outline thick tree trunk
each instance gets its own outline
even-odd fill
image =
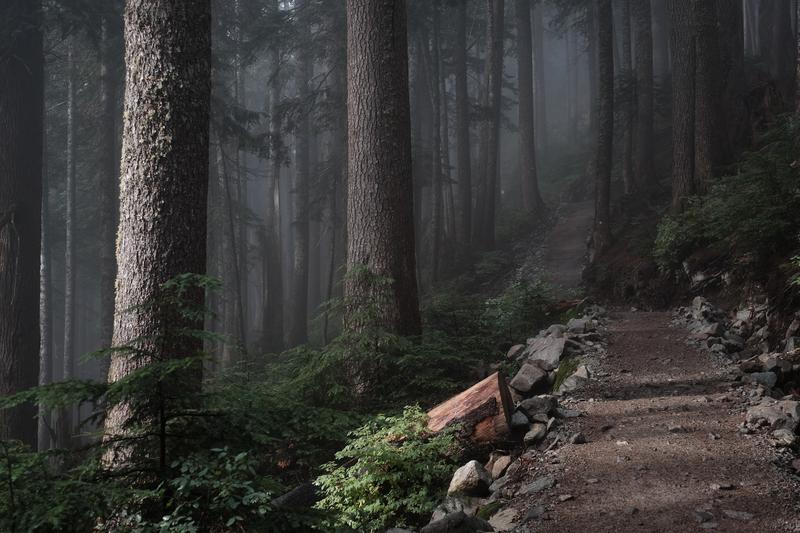
[[[289,347],[293,347],[306,343],[308,339],[308,295],[309,273],[309,186],[311,170],[310,166],[311,150],[310,82],[313,74],[313,60],[310,47],[310,29],[307,22],[300,19],[300,25],[307,28],[308,34],[303,36],[303,42],[299,50],[297,86],[303,109],[296,137],[296,168],[293,191],[293,259],[290,326],[288,334]],[[304,2],[297,6],[301,11],[308,8]]]
[[[623,144],[622,174],[625,194],[630,194],[639,187],[635,178],[633,161],[634,139],[634,127],[635,105],[636,99],[634,78],[632,68],[631,17],[631,0],[621,0],[618,4],[620,11],[619,18],[621,22],[620,29],[622,43],[621,52],[621,64],[618,70],[625,92],[622,112]]]
[[[671,26],[667,6],[668,0],[651,0],[653,32],[653,60],[654,78],[661,82],[665,80],[669,75],[671,71],[671,61],[670,42]]]
[[[634,23],[635,45],[636,85],[636,138],[635,147],[634,180],[639,188],[647,188],[655,182],[654,153],[654,97],[653,86],[654,82],[652,18],[650,0],[634,0],[632,4],[632,15]]]
[[[499,140],[500,134],[504,44],[504,0],[487,0],[489,11],[488,49],[487,64],[487,106],[488,119],[485,124],[486,162],[484,174],[481,184],[481,192],[479,200],[482,206],[480,218],[480,223],[477,227],[476,238],[477,244],[487,251],[495,248],[495,233],[497,192],[499,181]]]
[[[456,42],[454,48],[455,85],[456,99],[456,129],[458,200],[459,221],[457,234],[460,243],[467,244],[471,241],[472,213],[471,149],[470,130],[470,108],[467,75],[467,40],[466,36],[467,16],[467,0],[461,0],[457,6],[456,29]]]
[[[668,7],[670,16],[671,36],[670,44],[672,67],[672,205],[673,211],[680,211],[685,207],[688,197],[696,193],[694,178],[695,116],[695,36],[692,28],[693,12],[693,0],[668,0]]]
[[[614,106],[613,26],[613,16],[611,0],[596,0],[597,26],[597,68],[598,72],[597,133],[595,160],[596,179],[595,184],[595,217],[592,241],[594,258],[601,256],[611,243],[610,220],[610,188],[613,150]]]
[[[440,7],[439,0],[434,0],[431,48],[431,52],[426,58],[430,66],[428,74],[428,84],[433,113],[432,118],[433,155],[431,181],[431,220],[431,279],[434,283],[439,280],[442,249],[443,225],[443,210],[444,206],[443,197],[441,114],[442,106],[440,89],[441,67],[440,32],[441,34]],[[427,53],[428,47],[427,36],[424,45]]]
[[[39,347],[39,274],[42,183],[43,62],[40,2],[32,0],[6,0],[0,4],[0,395],[5,396],[36,386],[39,372],[38,357]],[[35,447],[37,437],[36,406],[26,405],[15,409],[0,411],[0,439],[15,438]]]
[[[538,1],[533,4],[533,51],[534,73],[534,102],[535,130],[538,150],[547,150],[549,138],[546,107],[545,58],[544,38],[545,28],[543,15],[545,7],[543,2]]]
[[[183,328],[202,329],[202,320],[160,313],[157,306],[147,305],[159,300],[163,283],[182,273],[204,274],[206,258],[206,217],[209,151],[210,65],[210,1],[176,2],[172,0],[128,0],[125,13],[126,75],[125,104],[121,170],[119,239],[117,249],[117,273],[113,346],[133,346],[146,356],[118,353],[113,356],[108,378],[113,383],[152,361],[198,356],[202,349],[202,340],[168,333]],[[111,408],[106,420],[106,440],[125,438],[127,422],[137,415],[127,403]],[[140,447],[121,442],[111,448],[105,458],[106,464],[114,466],[134,459]],[[200,387],[199,363],[194,371],[183,374],[174,385],[183,393]],[[191,296],[202,303],[202,291],[192,291]]]
[[[720,43],[717,14],[717,0],[695,0],[696,57],[695,92],[695,163],[694,174],[695,186],[699,192],[709,189],[711,179],[717,175],[721,165],[726,159],[724,152],[726,148],[726,135],[727,129],[722,111],[723,85]]]
[[[513,404],[509,390],[501,374],[495,373],[467,390],[438,405],[428,412],[428,429],[437,432],[447,427],[457,424],[462,425],[462,432],[475,443],[482,444],[500,443],[511,439],[512,435],[510,420],[513,409]]]
[[[415,243],[412,204],[412,181],[406,24],[406,5],[404,0],[347,0],[348,46],[348,149],[349,155],[347,213],[348,246],[345,297],[349,310],[345,325],[351,332],[377,328],[401,334],[417,334],[421,330],[416,273]]]
[[[535,128],[533,66],[533,46],[531,28],[531,11],[530,0],[515,0],[515,13],[517,30],[518,64],[519,113],[518,118],[519,130],[520,170],[520,183],[523,209],[536,216],[542,215],[543,202],[539,190],[537,170]]]
[[[721,49],[721,58],[722,80],[724,86],[723,95],[723,112],[728,131],[724,139],[728,141],[729,149],[722,152],[729,157],[739,153],[749,142],[748,135],[749,126],[747,122],[745,103],[745,81],[744,58],[745,51],[743,2],[739,0],[717,0],[719,24],[719,41]]]
[[[77,193],[76,174],[76,134],[75,115],[76,111],[75,92],[74,37],[69,37],[67,47],[67,117],[65,191],[65,246],[64,267],[65,271],[64,290],[64,329],[62,367],[62,379],[66,381],[74,378],[75,356],[74,343],[75,335],[76,306],[75,297],[77,268],[76,259],[76,197]],[[57,423],[57,443],[59,448],[70,448],[73,435],[73,422],[74,406],[66,406],[60,411]]]
[[[768,24],[769,30],[768,35],[771,39],[768,52],[764,57],[769,59],[769,65],[772,76],[778,83],[783,95],[789,100],[793,94],[791,90],[794,79],[795,64],[794,49],[794,34],[792,28],[792,0],[771,0],[771,14],[772,22]]]

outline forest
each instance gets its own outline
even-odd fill
[[[800,72],[800,0],[0,0],[0,532],[310,532],[421,533],[653,531],[799,532],[800,528]]]

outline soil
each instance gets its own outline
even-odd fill
[[[684,532],[688,531],[773,532],[800,531],[798,482],[774,463],[775,451],[760,435],[743,435],[737,426],[743,419],[744,405],[728,370],[712,355],[700,352],[683,342],[687,333],[670,325],[670,314],[657,312],[621,312],[612,315],[610,344],[606,358],[598,364],[604,377],[593,382],[570,407],[585,412],[573,431],[580,430],[589,442],[582,444],[566,444],[527,473],[522,485],[548,473],[556,478],[558,485],[544,494],[519,498],[515,505],[525,517],[527,510],[543,504],[547,513],[524,522],[530,531],[553,532]],[[569,495],[573,498],[560,503],[559,496]]]
[[[587,251],[587,238],[592,228],[594,213],[594,206],[592,201],[563,204],[559,210],[558,219],[544,245],[544,252],[541,267],[541,274],[544,280],[558,290],[568,291],[576,289],[581,283],[584,264]]]

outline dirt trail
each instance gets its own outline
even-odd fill
[[[544,506],[545,514],[531,513],[524,523],[532,532],[684,532],[688,531],[771,532],[800,531],[797,486],[771,462],[772,452],[759,436],[745,436],[736,427],[743,420],[741,398],[719,361],[684,344],[685,331],[671,327],[668,313],[620,313],[611,317],[611,338],[607,358],[600,362],[604,376],[582,393],[574,407],[586,413],[578,422],[587,444],[567,444],[528,475],[528,482],[548,473],[557,479],[559,485],[545,493],[521,498],[522,516],[537,506]],[[573,498],[560,502],[559,496],[569,495]]]
[[[543,278],[557,289],[566,290],[576,289],[581,283],[581,279],[587,247],[587,240],[593,223],[594,209],[592,200],[586,202],[563,204],[560,209],[558,219],[545,243],[542,261],[542,268]]]

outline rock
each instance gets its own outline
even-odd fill
[[[724,344],[720,343],[715,343],[717,344],[712,345],[710,349],[714,353],[721,355],[725,355],[728,353],[726,348]]]
[[[800,333],[800,318],[795,318],[788,327],[784,338],[788,339],[796,336],[799,331]]]
[[[555,410],[555,416],[559,418],[565,419],[569,419],[576,418],[583,416],[583,412],[576,410],[572,410],[564,408],[558,407]]]
[[[564,352],[566,341],[563,337],[548,336],[541,343],[537,342],[527,348],[525,354],[527,358],[530,362],[537,362],[542,369],[549,371],[557,368]]]
[[[707,511],[698,509],[693,512],[693,516],[698,523],[705,523],[710,522],[714,520],[714,515]]]
[[[797,441],[797,437],[794,432],[786,428],[782,428],[777,430],[772,433],[772,436],[775,440],[775,445],[779,447],[791,447],[795,445]]]
[[[469,496],[482,496],[489,493],[489,487],[492,482],[491,476],[478,461],[472,460],[457,470],[454,474],[448,489],[448,495],[462,494]]]
[[[703,325],[697,334],[700,338],[714,337],[722,337],[725,332],[723,325],[719,323],[710,323]]]
[[[538,385],[547,381],[547,372],[538,366],[526,362],[512,380],[509,385],[517,391],[523,394],[531,393]]]
[[[550,415],[553,412],[557,405],[557,401],[553,396],[547,395],[540,395],[525,400],[519,404],[518,409],[528,417],[528,419],[532,419],[535,415],[540,414]]]
[[[546,514],[546,510],[542,505],[538,505],[533,507],[526,513],[525,520],[529,520],[536,519],[540,518]]]
[[[800,337],[795,336],[787,338],[784,346],[785,351],[790,352],[800,348]]]
[[[494,529],[494,530],[499,532],[510,531],[517,527],[516,519],[518,512],[512,508],[506,508],[494,514],[489,521],[489,523]]]
[[[589,329],[590,325],[590,321],[586,318],[573,318],[568,321],[567,325],[567,329],[570,333],[581,334],[586,333]]]
[[[683,425],[672,424],[667,427],[669,433],[684,433],[687,431],[686,430]]]
[[[527,346],[522,344],[518,344],[513,346],[508,350],[507,355],[507,359],[516,359],[520,357],[524,352]]]
[[[710,485],[710,489],[717,491],[722,491],[733,490],[736,488],[734,484],[728,483],[714,483]]]
[[[779,372],[788,373],[792,371],[792,366],[791,362],[783,359],[776,354],[763,354],[757,358],[763,369],[764,372]]]
[[[474,516],[480,507],[486,503],[486,499],[477,497],[460,496],[447,496],[442,503],[437,506],[432,513],[431,522],[435,522],[442,519],[447,515],[458,512],[462,512],[468,516]]]
[[[759,425],[765,425],[770,427],[777,428],[786,426],[790,429],[796,427],[800,418],[800,402],[788,400],[784,400],[779,402],[769,399],[765,399],[759,404],[748,409],[746,416],[746,420],[748,424]]]
[[[585,365],[580,365],[574,373],[565,379],[562,383],[559,392],[573,392],[579,389],[588,383],[590,377],[588,369]]]
[[[490,487],[490,491],[494,494],[504,489],[509,482],[509,476],[505,475],[495,480]]]
[[[583,434],[579,432],[572,435],[569,442],[572,444],[580,445],[581,444],[585,444],[587,441],[586,437]]]
[[[745,343],[743,338],[730,332],[726,332],[723,338],[723,344],[730,354],[731,353],[738,352],[743,350]]]
[[[556,483],[555,479],[551,476],[544,476],[535,480],[524,488],[522,492],[526,495],[535,494],[554,487]]]
[[[796,459],[792,461],[791,466],[791,467],[795,474],[800,474],[800,459]]]
[[[760,385],[767,389],[770,389],[776,386],[778,380],[777,375],[773,372],[755,372],[744,376],[743,381],[747,383],[751,383]]]
[[[751,520],[754,516],[753,514],[741,511],[729,510],[722,510],[723,513],[727,518],[740,521],[747,521]]]
[[[462,511],[458,511],[449,514],[440,519],[430,523],[421,529],[419,533],[472,533],[491,532],[495,529],[486,521],[473,516],[469,516]]]
[[[530,445],[535,444],[539,442],[545,438],[547,434],[547,425],[539,423],[534,423],[524,437],[524,441],[526,445]]]
[[[574,499],[575,498],[571,495],[569,494],[565,494],[563,495],[559,495],[558,498],[559,502],[563,503],[564,502],[569,501]]]
[[[515,411],[511,418],[511,425],[512,429],[516,430],[523,429],[527,429],[530,423],[529,420],[525,414],[519,411]]]
[[[511,463],[512,459],[510,456],[506,455],[500,457],[495,460],[491,470],[491,477],[495,480],[499,479],[504,474]]]
[[[744,361],[740,363],[739,368],[741,372],[746,373],[753,373],[762,372],[765,370],[770,370],[772,369],[767,369],[762,366],[761,362],[757,360],[751,361]]]
[[[562,337],[566,331],[566,326],[559,324],[554,324],[548,327],[546,331],[547,335],[550,335],[556,338]]]

